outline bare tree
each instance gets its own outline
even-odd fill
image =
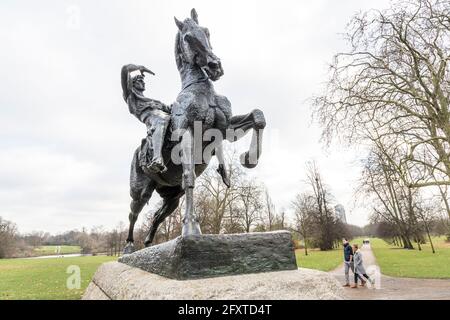
[[[184,205],[184,197],[182,197],[179,205],[175,212],[168,216],[160,226],[158,232],[156,236],[158,242],[168,241],[180,235],[182,226],[182,209]]]
[[[450,196],[448,190],[448,186],[438,186],[439,192],[441,196],[442,203],[444,206],[445,210],[447,214],[448,219],[450,219]],[[450,235],[450,230],[448,230],[449,232]]]
[[[96,231],[92,230],[90,234],[91,238],[96,237],[97,234],[100,238],[100,239],[94,241],[95,243],[94,247],[96,252],[102,252],[101,245],[102,241],[101,238],[104,238],[106,243],[106,250],[110,256],[117,256],[121,254],[123,250],[123,245],[127,230],[125,225],[121,220],[114,229],[110,231],[106,232]]]
[[[214,169],[210,168],[207,169],[198,180],[198,186],[196,190],[197,197],[196,208],[198,216],[200,220],[200,224],[203,229],[212,234],[218,234],[224,231],[224,221],[229,217],[231,204],[238,198],[238,188],[239,180],[243,173],[235,161],[231,161],[228,170],[231,183],[230,188],[224,185],[218,174]]]
[[[308,255],[308,238],[310,235],[310,230],[312,226],[315,207],[315,201],[314,197],[310,194],[306,193],[302,193],[297,195],[295,199],[292,203],[293,211],[294,209],[295,218],[296,230],[300,235],[303,238],[304,244],[305,255]]]
[[[350,50],[336,55],[331,66],[331,74],[325,94],[315,99],[316,116],[324,128],[323,136],[329,143],[334,136],[339,136],[349,143],[366,141],[372,137],[375,129],[380,137],[401,141],[407,149],[404,159],[410,168],[414,166],[421,171],[420,179],[411,181],[411,187],[442,186],[450,186],[450,73],[448,65],[450,58],[450,2],[443,0],[396,1],[391,8],[382,12],[373,10],[356,16],[351,22],[346,37],[351,46]]]
[[[48,236],[49,235],[42,231],[34,231],[32,232],[27,234],[22,237],[27,245],[29,245],[33,247],[38,247],[42,245],[45,240],[46,236]]]
[[[262,189],[261,185],[257,183],[255,179],[249,180],[244,179],[241,183],[238,189],[238,211],[239,221],[243,228],[244,228],[245,232],[249,233],[256,222],[263,208],[262,201]]]
[[[89,254],[93,252],[93,248],[96,243],[92,237],[90,235],[86,228],[82,228],[82,232],[77,232],[76,237],[76,242],[81,248],[81,252],[84,254]]]
[[[264,194],[264,198],[265,206],[264,215],[261,216],[261,219],[265,225],[267,225],[269,231],[270,231],[274,230],[274,226],[276,221],[276,212],[275,207],[273,203],[267,188],[266,187]]]
[[[12,257],[15,253],[16,247],[16,242],[17,230],[16,225],[9,221],[3,220],[0,216],[0,258]]]
[[[417,215],[420,221],[423,226],[427,236],[427,238],[430,244],[433,255],[436,252],[431,235],[431,226],[433,222],[439,220],[439,203],[435,201],[431,200],[432,201],[419,201],[417,208]]]
[[[316,209],[312,213],[312,218],[314,221],[314,225],[319,235],[316,237],[318,245],[321,250],[329,250],[333,248],[335,238],[335,234],[333,228],[336,223],[336,219],[334,213],[330,207],[331,195],[327,188],[324,184],[321,175],[315,162],[309,162],[307,165],[307,182],[311,190],[314,200]]]
[[[386,146],[375,141],[368,158],[364,162],[364,167],[359,189],[364,195],[366,201],[372,203],[374,214],[374,218],[381,218],[382,221],[392,224],[396,228],[396,233],[393,238],[395,244],[399,238],[404,248],[413,249],[412,240],[416,242],[420,251],[421,249],[421,244],[426,241],[422,234],[425,232],[429,233],[430,223],[424,212],[426,202],[433,202],[436,207],[439,207],[440,200],[433,197],[426,199],[423,197],[421,188],[413,188],[411,182],[413,179],[414,171],[405,166],[402,156],[394,145]]]

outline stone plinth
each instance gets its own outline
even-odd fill
[[[171,241],[140,250],[134,253],[125,255],[119,259],[121,263],[169,278],[181,280],[194,279],[231,275],[266,272],[297,269],[295,254],[290,232],[286,231],[240,234],[214,235],[202,235],[179,237]]]
[[[341,286],[335,278],[324,272],[309,269],[305,269],[227,276],[203,279],[189,280],[175,280],[160,276],[117,262],[109,262],[100,266],[82,299],[89,300],[136,300],[172,299],[177,300],[206,300],[210,299],[233,300],[254,300],[277,299],[282,300],[327,299],[342,299],[343,294]]]

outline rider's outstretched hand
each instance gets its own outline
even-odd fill
[[[140,70],[141,74],[145,74],[143,73],[146,72],[152,75],[155,75],[155,73],[149,69],[144,66],[139,66],[139,72]]]

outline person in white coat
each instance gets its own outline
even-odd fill
[[[361,286],[365,286],[366,282],[371,280],[367,274],[366,273],[363,263],[363,257],[361,252],[359,249],[357,244],[353,244],[353,250],[354,272],[354,283],[351,287],[353,288],[357,288],[358,278],[361,280]]]

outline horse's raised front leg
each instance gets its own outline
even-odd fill
[[[200,226],[195,213],[194,202],[194,198],[195,174],[194,151],[194,137],[191,129],[187,129],[182,138],[181,146],[182,150],[183,182],[183,187],[185,194],[186,205],[185,210],[185,214],[183,219],[182,236],[201,234]]]
[[[266,125],[264,114],[260,109],[256,109],[245,115],[241,115],[233,116],[230,120],[229,130],[227,130],[227,140],[234,142],[241,138],[251,129],[253,129],[253,133],[250,147],[248,151],[241,154],[240,159],[242,165],[248,168],[255,168],[262,151],[262,143],[263,131]]]

